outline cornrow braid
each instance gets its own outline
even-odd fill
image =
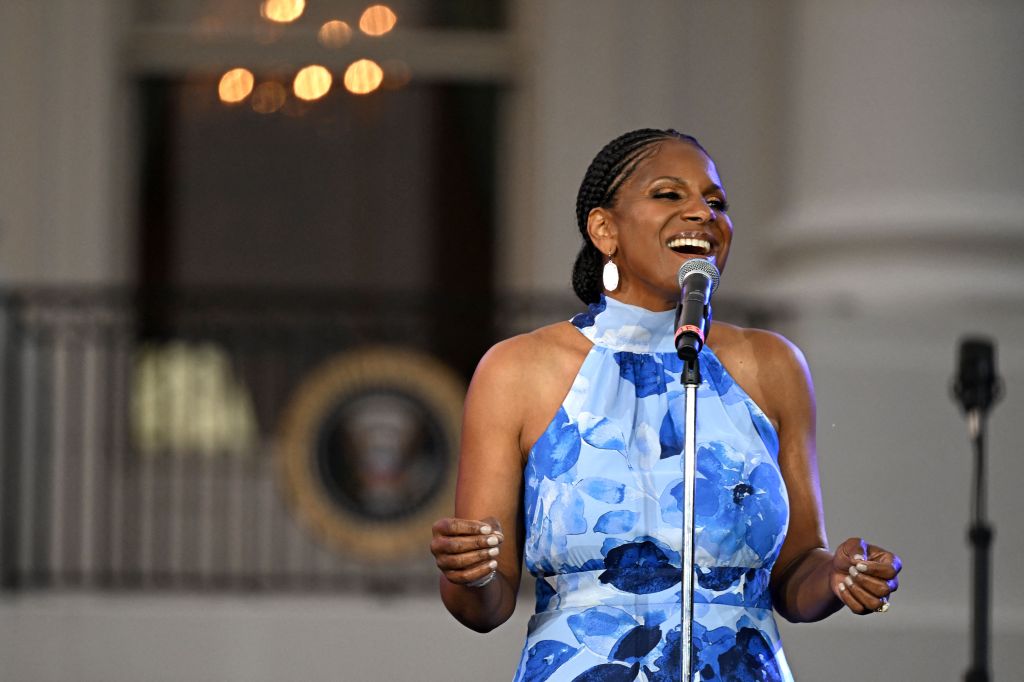
[[[586,304],[597,303],[603,291],[602,276],[604,257],[591,240],[587,229],[589,214],[596,207],[613,207],[617,190],[632,174],[649,149],[654,143],[667,139],[678,139],[694,145],[706,154],[705,150],[695,138],[671,129],[664,130],[647,128],[631,131],[614,139],[602,148],[589,165],[578,192],[576,204],[577,223],[583,242],[573,267],[572,282],[575,293]]]

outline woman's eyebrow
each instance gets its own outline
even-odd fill
[[[676,176],[661,176],[651,180],[651,184],[664,180],[668,180],[681,185],[688,185],[689,183],[682,179]],[[717,191],[724,194],[724,188],[713,182],[706,186],[703,190],[704,193],[713,192]]]

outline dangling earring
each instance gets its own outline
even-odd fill
[[[603,285],[606,291],[614,291],[618,288],[619,282],[619,274],[617,266],[612,259],[612,255],[610,252],[607,258],[609,258],[608,262],[604,264],[602,275]]]

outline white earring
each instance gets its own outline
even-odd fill
[[[619,284],[619,274],[617,266],[613,261],[610,253],[608,262],[604,265],[602,275],[603,285],[606,291],[615,291]]]

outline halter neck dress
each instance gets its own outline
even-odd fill
[[[536,607],[515,678],[515,682],[624,681],[676,682],[680,681],[682,484],[685,395],[680,379],[682,367],[673,343],[674,311],[654,312],[605,297],[571,321],[593,344],[560,408],[530,452],[524,472],[525,567],[536,577]],[[692,680],[792,680],[772,612],[768,578],[786,534],[789,513],[787,492],[778,464],[778,436],[763,412],[729,375],[707,345],[700,353],[702,384],[698,389],[695,557]]]

